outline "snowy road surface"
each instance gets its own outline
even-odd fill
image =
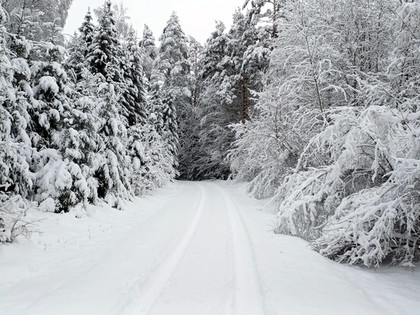
[[[104,207],[93,207],[85,213],[77,210],[65,215],[47,214],[47,218],[37,224],[43,233],[34,233],[30,241],[21,238],[17,245],[0,247],[0,314],[56,315],[71,314],[140,314],[196,315],[215,314],[249,315],[270,314],[300,315],[311,314],[348,314],[355,315],[420,314],[420,271],[395,268],[376,271],[344,266],[331,262],[307,248],[307,244],[300,239],[272,234],[273,214],[261,210],[263,203],[246,197],[242,185],[233,185],[223,182],[178,182],[156,192],[151,196],[126,205],[126,211],[121,212]]]

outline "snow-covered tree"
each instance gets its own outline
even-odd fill
[[[122,104],[126,109],[129,125],[140,124],[145,124],[147,117],[145,101],[145,94],[147,89],[142,66],[141,63],[142,58],[135,34],[134,30],[131,30],[124,48],[125,55],[123,64],[124,68],[124,82],[125,88],[124,95],[122,99]]]
[[[98,196],[105,199],[116,207],[120,207],[120,199],[130,199],[132,193],[130,183],[130,161],[127,152],[127,130],[119,111],[119,97],[113,85],[109,83],[102,83],[98,89],[98,93],[105,96],[101,100],[100,109],[100,115],[103,119],[103,123],[100,128],[99,132],[103,139],[103,144],[99,149],[99,159],[96,163],[95,168],[95,176],[98,181]]]
[[[139,43],[140,48],[141,50],[143,70],[148,81],[151,81],[152,72],[157,55],[158,50],[155,44],[155,39],[151,30],[147,25],[144,25],[143,36]]]
[[[94,33],[94,26],[92,22],[92,18],[90,9],[85,16],[84,21],[79,29],[79,33],[75,34],[68,48],[69,57],[66,61],[66,67],[75,73],[73,75],[76,82],[81,80],[82,72],[84,68],[88,65],[86,60],[88,53],[88,47],[92,44]]]
[[[165,138],[174,157],[174,166],[178,165],[178,157],[179,151],[183,146],[184,135],[183,132],[184,128],[183,124],[185,120],[184,118],[188,116],[191,110],[190,93],[188,89],[188,85],[190,73],[190,65],[188,55],[188,49],[187,38],[181,28],[178,16],[173,12],[167,23],[160,38],[160,45],[156,62],[157,68],[161,73],[163,81],[162,89],[163,113],[164,129],[168,132]]]
[[[12,33],[23,36],[29,39],[39,41],[48,39],[53,36],[59,36],[62,42],[62,34],[55,31],[64,27],[70,7],[73,0],[5,0],[2,3],[10,17],[8,28]]]
[[[278,33],[264,85],[250,122],[235,127],[237,138],[229,159],[238,178],[251,180],[250,191],[258,197],[274,196],[273,200],[278,210],[277,232],[300,236],[310,241],[312,247],[328,257],[342,262],[377,266],[385,261],[407,265],[419,259],[418,243],[419,227],[419,198],[416,192],[418,149],[417,139],[418,121],[418,96],[417,85],[412,83],[418,81],[417,42],[418,24],[412,24],[418,19],[419,3],[404,3],[377,1],[356,1],[302,0],[283,2],[284,16],[278,20]]]
[[[118,3],[111,3],[111,9],[113,13],[113,17],[115,22],[115,30],[119,40],[124,43],[128,38],[130,34],[132,27],[130,23],[130,18],[127,14],[128,12],[128,8],[124,6],[123,1]],[[106,13],[106,8],[102,6],[94,10],[94,12],[100,20]]]
[[[252,20],[265,24],[265,28],[269,33],[272,38],[276,38],[279,32],[277,23],[284,13],[283,10],[285,4],[287,0],[245,0],[245,1],[242,7],[243,9],[248,8],[249,10],[247,15],[248,19]]]
[[[207,42],[202,63],[203,90],[200,102],[200,114],[201,126],[199,131],[201,152],[197,169],[205,176],[226,178],[230,173],[230,166],[227,160],[227,155],[234,139],[234,134],[229,125],[247,121],[254,106],[256,95],[262,88],[262,76],[267,67],[270,50],[266,45],[258,26],[239,11],[235,11],[233,24],[227,35],[222,23],[216,24],[216,30]]]
[[[225,26],[220,22],[216,22],[216,29],[208,40],[204,49],[201,61],[201,69],[200,73],[202,82],[201,84],[202,88],[195,115],[197,115],[198,125],[193,135],[198,136],[198,142],[197,147],[192,149],[193,151],[194,160],[188,163],[191,169],[188,172],[190,178],[222,178],[227,176],[229,172],[229,166],[224,160],[233,137],[233,133],[229,130],[228,125],[239,121],[239,111],[234,104],[235,94],[234,86],[230,76],[233,72],[228,47],[229,38],[225,32]]]
[[[21,108],[13,85],[14,77],[13,64],[10,59],[11,53],[6,44],[6,33],[7,15],[0,4],[0,117],[0,227],[0,242],[7,242],[12,241],[15,233],[20,233],[15,229],[18,227],[13,228],[13,224],[21,211],[29,205],[23,199],[29,195],[33,185],[33,178],[27,162],[27,156],[30,156],[31,152],[30,140],[26,131],[28,120],[27,113],[25,108]]]
[[[89,70],[94,74],[100,73],[109,83],[114,82],[121,82],[123,75],[121,67],[123,55],[122,52],[121,43],[119,42],[115,27],[115,21],[114,19],[110,1],[105,1],[103,8],[103,13],[99,20],[99,24],[96,29],[94,37],[91,44],[88,46],[87,59],[89,66]]]

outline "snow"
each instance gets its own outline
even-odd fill
[[[55,78],[50,76],[44,76],[39,79],[39,85],[42,90],[46,92],[49,91],[50,91],[55,94],[56,94],[59,92],[59,88],[58,86]]]
[[[362,315],[389,314],[419,314],[420,270],[398,268],[366,269],[336,264],[308,248],[308,243],[298,238],[274,234],[272,230],[276,219],[274,214],[263,208],[267,201],[259,201],[245,197],[245,185],[217,182],[177,182],[156,191],[151,195],[123,205],[124,211],[116,210],[104,205],[73,209],[70,213],[60,215],[42,212],[32,212],[26,219],[35,223],[39,232],[33,232],[30,241],[22,237],[15,244],[0,246],[0,314],[101,314],[201,314],[236,314],[240,315],[275,314],[303,315],[354,314]]]

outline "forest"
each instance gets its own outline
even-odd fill
[[[184,33],[176,12],[172,14],[157,41],[147,24],[140,35],[131,27],[123,7],[106,0],[103,6],[87,13],[77,33],[68,40],[61,34],[72,0],[2,0],[0,7],[0,243],[11,243],[19,235],[30,233],[30,227],[25,218],[27,211],[68,212],[72,207],[105,202],[120,210],[123,202],[143,196],[175,179],[195,181],[219,179],[247,182],[249,195],[266,201],[276,212],[275,232],[304,238],[319,253],[337,262],[374,267],[386,264],[413,266],[420,258],[420,0],[246,0],[234,14],[230,29],[219,21],[204,45]]]

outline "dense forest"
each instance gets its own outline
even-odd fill
[[[302,237],[323,255],[340,262],[373,266],[388,263],[410,266],[420,258],[420,2],[414,0],[248,0],[233,15],[232,26],[228,29],[219,21],[204,46],[184,33],[176,13],[171,15],[157,43],[151,30],[146,25],[141,37],[130,26],[123,7],[105,1],[103,7],[87,13],[79,31],[67,42],[61,34],[72,0],[5,0],[0,7],[0,241],[9,242],[29,229],[23,216],[28,211],[68,212],[72,207],[105,201],[121,210],[123,200],[132,200],[174,179],[197,180],[230,178],[249,182],[248,192],[256,198],[268,198],[277,213],[276,232]]]

